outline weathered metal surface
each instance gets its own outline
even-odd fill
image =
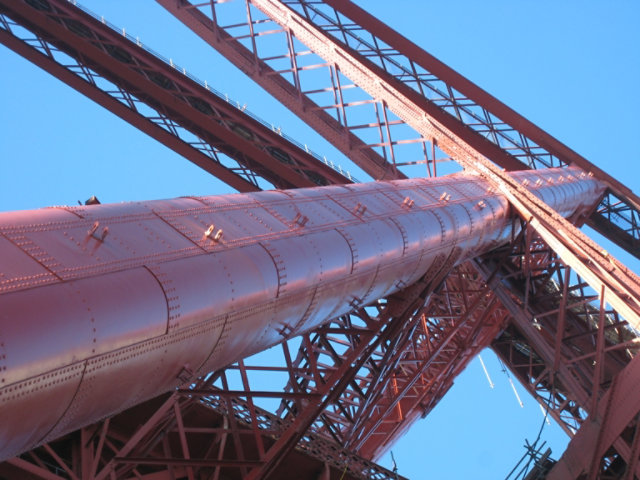
[[[637,199],[633,193],[597,169],[573,152],[442,64],[350,2],[286,1],[286,9],[267,0],[237,2],[246,9],[239,19],[245,18],[249,33],[248,37],[235,37],[227,33],[230,29],[216,25],[216,11],[227,6],[201,1],[196,8],[187,2],[166,2],[170,8],[175,7],[179,17],[184,11],[212,14],[213,26],[206,24],[207,17],[200,15],[198,29],[205,32],[206,40],[217,44],[216,48],[226,49],[236,64],[243,65],[248,73],[262,78],[262,82],[272,86],[272,93],[280,88],[285,94],[283,102],[303,116],[333,142],[376,178],[392,178],[401,174],[398,167],[415,163],[425,163],[429,175],[436,175],[436,162],[450,159],[436,159],[436,144],[453,157],[461,154],[460,160],[471,168],[484,162],[482,155],[508,169],[522,168],[518,162],[524,162],[537,168],[560,164],[576,164],[590,171],[609,188],[603,201],[590,218],[599,230],[634,254],[638,255]],[[509,347],[508,353],[522,356],[524,351],[531,352],[522,364],[514,364],[511,358],[506,358],[508,366],[517,370],[526,387],[537,395],[538,399],[551,406],[550,414],[560,419],[568,432],[573,433],[586,417],[587,413],[598,416],[597,406],[607,389],[613,397],[612,380],[628,360],[629,354],[626,347],[635,347],[635,339],[629,339],[629,324],[638,326],[638,302],[635,294],[638,284],[632,275],[626,275],[623,267],[595,245],[579,235],[551,213],[542,210],[513,185],[508,185],[507,177],[496,170],[487,169],[495,186],[505,187],[511,201],[516,207],[528,230],[525,249],[517,255],[515,250],[508,255],[510,265],[504,264],[505,272],[496,274],[502,285],[492,282],[493,294],[487,293],[486,302],[493,301],[495,294],[514,317],[514,325],[521,331],[518,335],[510,328],[500,340]],[[369,457],[377,455],[422,412],[439,399],[439,393],[427,383],[420,383],[420,389],[411,389],[411,395],[401,385],[410,386],[416,378],[423,380],[421,371],[428,366],[431,351],[419,357],[420,367],[413,371],[403,367],[402,355],[408,355],[410,364],[414,364],[412,340],[419,341],[420,335],[413,337],[389,338],[389,346],[375,372],[353,391],[345,388],[339,409],[350,403],[362,401],[355,417],[342,419],[326,410],[322,414],[315,405],[316,414],[331,419],[325,425],[334,433],[337,425],[345,426],[340,435],[346,439],[354,450]],[[118,48],[124,47],[125,53],[136,46],[127,45],[126,36],[107,31],[103,39],[96,32],[106,26],[98,25],[93,40],[95,45],[109,53],[90,54],[85,44],[81,49],[78,65],[55,64],[56,44],[64,48],[70,40],[86,38],[87,26],[72,4],[57,0],[5,3],[29,10],[36,16],[46,16],[53,33],[41,34],[28,46],[29,38],[6,37],[15,25],[0,15],[0,34],[4,43],[102,104],[108,104],[110,108],[131,123],[139,127],[144,120],[135,116],[135,105],[144,89],[140,83],[118,86],[113,97],[108,100],[105,92],[89,88],[81,82],[91,82],[100,75],[91,66],[109,67],[111,72],[131,79],[131,72],[126,72],[129,63]],[[60,271],[69,259],[52,255],[31,238],[19,232],[12,237],[12,243],[0,236],[1,247],[7,252],[3,261],[10,279],[4,286],[21,288],[26,285],[48,284],[62,278],[81,278],[87,267],[75,265],[70,269]],[[318,162],[307,162],[303,169],[300,163],[293,167],[294,173],[288,171],[280,154],[275,156],[268,146],[265,165],[270,168],[264,169],[257,163],[240,163],[226,171],[215,166],[209,166],[209,170],[242,190],[258,189],[257,177],[270,177],[274,185],[283,186],[289,185],[306,186],[308,181],[318,184]],[[599,475],[597,461],[602,460],[602,475],[612,475],[623,464],[627,465],[626,477],[631,478],[632,472],[636,467],[640,441],[632,411],[627,409],[624,421],[628,423],[624,431],[616,433],[618,437],[605,452],[599,446],[588,467],[592,478]],[[172,272],[164,269],[164,262],[169,260],[170,256],[162,257],[164,250],[156,245],[151,248],[149,263],[143,265],[157,278],[156,283],[148,282],[143,269],[122,282],[123,291],[128,291],[127,284],[138,283],[146,298],[153,299],[157,282],[164,292],[172,290]],[[179,145],[180,137],[167,138],[176,134],[173,124],[176,112],[160,112],[160,121],[156,126],[148,125],[148,131],[158,139],[182,152],[196,162],[208,163],[209,145],[216,148],[216,142],[205,144],[203,149],[194,156],[190,150],[194,145]],[[174,295],[165,301],[168,312],[165,330],[173,333],[183,328],[180,312],[198,308],[198,302],[178,302],[179,296]],[[329,69],[332,85],[326,88],[315,88],[311,91],[302,86],[310,68],[325,68]],[[456,293],[457,284],[446,288],[446,295],[454,294],[453,306],[458,299],[465,305],[474,290],[486,289],[486,285],[466,279]],[[300,49],[295,33],[306,38],[311,31],[310,43],[318,54],[328,44],[330,61],[320,60],[319,64],[310,67],[307,56],[313,52]],[[190,104],[179,107],[182,120],[193,120],[198,122],[204,118],[202,109],[195,105],[192,97],[178,94],[175,99]],[[435,373],[439,387],[445,389],[465,360],[458,358],[447,367],[442,367]],[[376,90],[375,97],[354,99],[349,93],[359,88],[341,75],[346,71],[369,90],[382,86],[384,91]],[[111,313],[108,305],[100,306],[100,298],[92,293],[95,287],[80,289],[75,294],[83,299],[99,300],[95,308],[98,318],[108,318]],[[438,131],[429,130],[420,116],[406,116],[406,106],[411,107],[411,103],[423,108],[429,118],[445,128]],[[286,38],[287,45],[278,52],[266,54],[261,41],[273,34],[280,35]],[[233,132],[253,143],[257,136],[248,137],[246,128],[253,126],[250,119],[240,117],[228,124]],[[469,354],[481,345],[459,329],[451,343],[460,342],[460,351]],[[401,146],[422,144],[424,155],[423,162],[406,162],[408,157],[401,152]],[[120,330],[97,332],[94,327],[92,332],[85,329],[85,338],[97,341],[101,347],[111,334],[117,343]],[[285,278],[286,272],[276,260],[277,295],[287,295],[292,291]],[[192,95],[194,91],[185,76],[169,70],[170,82]],[[373,106],[374,115],[369,122],[351,114],[347,123],[347,111],[352,112],[363,105]],[[538,253],[528,239],[533,225],[546,240]],[[109,268],[130,269],[129,260],[115,257],[107,260],[114,263],[105,270],[105,279],[111,276]],[[184,459],[157,458],[152,460],[141,458],[128,459],[127,462],[139,463],[163,461],[169,466],[174,462],[189,461],[187,452]],[[601,445],[600,434],[595,428],[587,428],[580,438],[588,438],[587,443]],[[150,317],[140,316],[142,334],[155,334],[156,323],[146,322]],[[326,104],[311,104],[310,97],[322,92],[333,98]],[[269,66],[269,62],[279,59],[288,61],[291,66],[274,72]],[[403,253],[407,250],[407,230],[402,222],[393,219],[403,239]],[[599,300],[584,291],[582,276],[601,294]],[[408,129],[411,124],[422,134],[415,138],[405,138],[397,132]],[[25,251],[38,261],[23,272],[19,272],[24,259]],[[137,238],[144,238],[136,234],[129,235],[121,228],[117,233],[125,238],[125,244],[135,243]],[[48,302],[51,306],[59,304],[61,295],[52,288]],[[99,224],[92,235],[95,240],[104,240],[105,229]],[[277,28],[265,32],[263,23],[274,21],[288,28]],[[277,258],[282,256],[278,245],[265,241],[262,245],[276,252]],[[554,272],[562,269],[566,272],[563,280],[554,285]],[[192,222],[186,221],[180,232],[188,240]],[[351,248],[356,242],[343,228],[340,233]],[[154,73],[144,59],[137,58],[135,63],[146,71]],[[269,454],[269,458],[281,458],[291,446]],[[25,17],[21,20],[28,28],[43,24]],[[65,378],[75,382],[78,371],[71,368]],[[558,252],[564,263],[552,255],[547,262],[545,250]],[[487,327],[478,315],[471,314],[471,321]],[[568,285],[572,270],[578,273],[578,281]],[[447,268],[457,261],[456,254],[446,258]],[[292,210],[285,207],[275,212],[286,217]],[[506,250],[492,254],[494,259],[499,263]],[[548,280],[552,290],[540,290],[540,284]],[[358,133],[376,130],[376,139]],[[291,328],[303,328],[307,319],[303,318]],[[349,344],[358,345],[362,337],[354,335]],[[413,403],[412,394],[419,399],[424,391],[424,402]],[[87,386],[80,385],[79,396],[86,395]],[[313,302],[320,298],[313,294],[308,308],[316,307]],[[570,221],[580,225],[585,218],[574,217]],[[585,306],[583,314],[577,311],[574,303]],[[64,419],[55,429],[62,431],[66,428]],[[426,97],[434,105],[424,106],[422,96]],[[270,16],[262,14],[253,5],[261,6]],[[607,300],[611,300],[612,308],[604,306],[605,291]],[[392,373],[395,367],[402,367],[402,375]],[[420,311],[414,309],[403,318],[411,321],[412,313]],[[219,291],[217,300],[224,301],[225,292]],[[482,345],[488,343],[491,333],[484,335]],[[400,93],[410,102],[398,103]],[[45,356],[50,353],[48,344],[41,352]],[[365,67],[349,71],[350,64]],[[160,86],[152,80],[150,92]],[[268,269],[266,261],[260,270],[264,274]],[[374,410],[383,416],[379,417],[368,415]],[[575,298],[573,288],[578,288],[581,294]],[[469,326],[465,316],[458,316],[460,320]],[[291,76],[292,83],[284,79],[283,74]],[[549,399],[539,395],[549,390]],[[427,143],[431,143],[431,156],[428,155]],[[307,222],[299,216],[297,225]],[[233,149],[237,147],[237,139],[231,137],[234,141]],[[580,450],[580,441],[572,448]],[[563,292],[560,300],[555,299],[559,292]],[[107,230],[105,235],[110,235],[116,230]],[[516,278],[523,281],[523,285],[517,285]],[[428,313],[438,315],[437,308]],[[330,56],[337,51],[339,59]],[[394,109],[402,118],[393,116]],[[240,180],[232,175],[240,175],[245,180]],[[619,358],[612,358],[614,353],[620,353]],[[207,29],[215,34],[207,37]],[[308,393],[309,400],[313,400],[313,393]],[[437,336],[439,331],[435,330],[430,335]],[[611,343],[614,333],[619,336]],[[363,388],[370,389],[363,396]],[[24,308],[33,315],[33,309]],[[97,242],[94,252],[101,246]],[[411,83],[412,92],[406,88]],[[82,234],[83,226],[76,234]],[[532,256],[538,259],[532,264]],[[51,315],[54,324],[57,317]],[[389,323],[397,323],[398,317]],[[341,359],[337,357],[335,361],[340,364]],[[222,143],[223,150],[229,146]],[[265,145],[257,144],[259,150]],[[305,420],[295,422],[302,425]],[[64,294],[70,291],[60,289]],[[368,139],[364,144],[360,139]]]
[[[420,278],[442,254],[459,262],[506,242],[512,234],[512,215],[506,201],[477,176],[459,175],[433,180],[425,179],[212,197],[179,199],[132,204],[58,208],[0,214],[1,237],[25,255],[15,257],[17,263],[3,275],[3,291],[0,297],[4,349],[1,400],[3,404],[2,454],[5,458],[170,389],[190,379],[278,343],[281,339],[307,331],[324,321],[381,298]],[[589,207],[601,193],[601,185],[576,169],[516,173],[517,181],[527,180],[535,192],[565,214]],[[13,414],[26,408],[33,413],[27,420]],[[39,268],[50,275],[32,275]]]

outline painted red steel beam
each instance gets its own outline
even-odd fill
[[[596,410],[591,412],[559,461],[546,478],[550,480],[572,480],[580,478],[595,479],[601,468],[600,462],[606,452],[615,442],[619,441],[624,429],[635,419],[640,411],[640,395],[638,395],[638,385],[640,381],[640,357],[636,356],[620,374],[616,376],[607,392],[600,401]],[[626,478],[633,479],[636,472],[627,472]],[[636,464],[638,453],[636,449],[631,464]],[[623,455],[628,458],[632,455],[626,450]]]
[[[445,281],[437,290],[429,294],[427,301],[415,302],[413,294],[425,288],[424,282],[418,282],[388,299],[384,309],[378,316],[391,314],[395,320],[399,316],[404,329],[380,345],[357,376],[357,380],[351,383],[338,398],[329,405],[314,424],[312,432],[331,438],[362,456],[374,460],[380,458],[409,427],[433,408],[452,384],[454,379],[476,353],[487,346],[503,327],[508,316],[468,262],[455,267],[452,272],[444,260],[441,265],[441,274]],[[295,364],[294,380],[288,383],[285,391],[315,393],[315,385],[324,383],[315,378],[313,364],[336,366],[345,362],[342,353],[345,345],[358,345],[361,336],[337,335],[336,329],[322,327],[314,331],[310,340],[302,342]],[[285,411],[295,417],[300,407],[296,402],[284,400],[278,412],[282,418]],[[440,284],[440,280],[435,272],[424,275],[434,285]]]
[[[118,102],[116,102],[116,106],[120,106],[122,105]]]
[[[10,34],[7,30],[0,28],[0,42],[33,63],[121,118],[206,171],[237,190],[243,192],[260,190],[256,184],[226,168],[214,160],[210,156],[186,142],[176,135],[151,121],[114,97],[103,91],[94,87],[79,75],[53,60],[35,48],[30,46],[21,39]]]
[[[58,0],[47,0],[38,3],[40,10],[24,2],[8,2],[0,7],[8,16],[77,60],[80,65],[98,72],[138,100],[165,114],[169,120],[190,131],[237,161],[247,169],[261,176],[274,185],[282,187],[323,185],[348,182],[344,176],[228,102],[191,78],[69,2]],[[75,78],[73,73],[57,64],[3,30],[3,37],[9,46],[30,59],[143,130],[161,139],[163,143],[181,147],[180,152],[192,150],[164,132],[158,132],[158,127],[147,121],[132,108],[127,109],[118,99],[109,101],[97,85]],[[196,154],[197,164],[242,191],[257,190],[222,165]]]
[[[574,164],[586,171],[592,172],[597,178],[615,191],[630,198],[636,207],[640,209],[640,200],[632,191],[539,127],[463,76],[403,36],[350,0],[322,0],[327,4],[353,21],[368,32],[375,32],[375,36],[389,46],[463,95],[465,100],[471,100],[520,132],[566,164]],[[508,170],[534,167],[514,158],[504,150],[499,153],[491,147],[477,143],[477,150]],[[458,123],[456,132],[461,136],[465,134],[462,123]],[[471,132],[468,136],[464,136],[465,140],[471,141]],[[304,5],[308,1],[300,0],[299,4]],[[505,159],[506,154],[512,159]],[[513,165],[514,159],[519,163]],[[291,4],[298,2],[285,2]]]
[[[640,477],[640,470],[637,465],[638,453],[634,454],[629,435],[637,425],[637,419],[628,422],[622,432],[609,431],[610,441],[607,449],[598,451],[585,449],[586,444],[594,446],[599,435],[599,427],[604,424],[602,417],[592,408],[593,415],[583,408],[581,403],[564,386],[551,367],[545,364],[543,359],[537,356],[537,351],[532,347],[529,339],[509,328],[502,336],[495,341],[492,347],[521,383],[529,392],[558,423],[572,439],[567,448],[569,463],[577,467],[576,473],[580,471],[587,465],[591,469],[591,462],[598,462],[607,457],[613,457],[626,464],[628,473],[635,472],[636,477]],[[619,412],[617,423],[629,420],[624,418],[630,412]],[[572,368],[570,356],[564,361]],[[608,386],[611,392],[611,384],[604,382],[603,387]],[[578,475],[564,478],[585,478]],[[634,397],[632,394],[628,400],[632,401]],[[576,462],[574,457],[579,457],[580,461]],[[601,466],[597,466],[595,471],[599,471]],[[617,382],[616,377],[612,381]]]
[[[473,85],[388,28],[349,2],[333,3],[355,18],[354,24],[324,14],[327,5],[323,2],[287,1],[285,5],[291,9],[291,16],[276,11],[276,4],[257,0],[247,1],[245,18],[235,16],[227,27],[218,24],[216,9],[223,6],[207,2],[194,5],[186,1],[175,2],[162,0],[162,5],[315,128],[327,126],[313,121],[316,110],[326,116],[325,109],[334,108],[330,105],[317,106],[302,86],[298,63],[306,52],[297,52],[290,38],[298,37],[322,58],[312,68],[328,68],[333,78],[339,72],[348,76],[361,88],[370,92],[373,102],[385,111],[389,106],[425,137],[460,161],[460,150],[454,147],[463,142],[473,149],[475,157],[483,153],[509,169],[522,168],[523,158],[532,166],[543,167],[570,163],[529,138],[517,126],[527,123],[521,117],[513,118],[514,126],[497,117],[480,102],[496,100],[476,87],[471,88],[475,100],[460,93],[456,88],[461,81],[466,87]],[[592,166],[597,175],[602,176],[610,187],[601,204],[588,219],[590,225],[636,256],[640,255],[640,213],[632,192]],[[381,79],[386,81],[454,136],[453,143],[437,129],[423,129],[400,114],[395,101],[396,93],[386,96],[389,89],[372,93],[370,86],[379,84]],[[336,126],[324,136],[336,145],[348,138],[354,138],[357,127],[347,125],[345,107],[351,106],[342,98],[347,92],[338,84],[335,107],[342,107],[343,119],[327,116]],[[263,25],[264,21],[251,13],[251,6],[256,6],[281,28],[289,40],[280,53],[265,54],[259,42],[262,36],[274,35],[278,28]],[[314,43],[308,43],[309,26],[299,25],[295,19],[298,14],[325,33],[326,38],[314,37]],[[270,58],[289,58],[292,65],[290,69],[275,72],[265,61]],[[387,147],[393,157],[393,145],[385,112],[385,120],[371,118],[371,125],[378,125],[381,132],[386,127],[389,138]],[[350,71],[342,52],[348,52],[361,63]],[[352,159],[375,177],[376,173],[368,167],[368,159],[351,155]],[[399,57],[405,59],[400,76],[385,72],[387,64],[400,69]],[[437,63],[433,70],[446,78],[441,79],[426,69],[432,60]],[[424,91],[435,92],[438,98],[426,100]],[[556,148],[568,155],[568,149],[555,140]],[[433,85],[452,81],[456,84],[445,88]],[[241,34],[233,34],[235,27],[246,27]],[[336,84],[317,91],[336,91]],[[295,77],[292,83],[284,77],[285,73]],[[370,34],[374,40],[368,43],[368,37],[363,39],[364,33]],[[418,50],[423,53],[414,60],[412,56]],[[474,119],[473,123],[465,122],[465,115]],[[359,24],[359,13],[367,17]],[[414,119],[420,117],[420,111],[412,113]],[[365,152],[362,145],[356,150]],[[473,109],[482,109],[482,115]],[[372,50],[359,52],[360,48]],[[355,46],[349,45],[349,38]]]
[[[609,302],[633,325],[640,325],[640,280],[624,266],[555,211],[541,204],[521,185],[514,181],[500,168],[467,142],[464,132],[460,132],[455,123],[451,126],[424,106],[420,95],[380,69],[368,60],[336,40],[277,0],[250,0],[259,10],[296,36],[299,40],[328,61],[333,61],[341,71],[374,98],[380,98],[400,118],[424,137],[436,139],[440,149],[467,168],[483,175],[507,196],[509,201],[523,218],[530,219],[534,227],[543,238],[556,252],[597,290],[605,285],[609,292]]]
[[[322,11],[318,3],[305,0],[285,1],[289,7],[298,6],[297,11],[307,14],[307,18],[314,18],[317,25],[323,20],[333,23],[332,36],[340,41],[339,33],[348,32],[355,37],[364,31],[370,34],[379,50],[371,54],[371,59],[384,59],[390,64],[398,65],[398,57],[404,57],[412,67],[403,70],[404,78],[397,83],[412,81],[423,84],[425,88],[443,81],[447,88],[438,90],[446,102],[439,106],[445,114],[440,120],[481,153],[508,170],[522,168],[514,165],[512,159],[533,169],[554,165],[554,157],[564,164],[576,165],[592,173],[610,189],[598,210],[593,213],[588,221],[589,225],[636,257],[640,257],[640,200],[634,192],[552,136],[373,16],[351,1],[329,0],[323,2],[353,21],[356,27],[348,29],[328,16],[317,15]],[[459,109],[464,111],[476,124],[466,124],[463,117],[456,113]],[[498,134],[511,145],[509,149],[505,149],[498,140]],[[619,212],[617,216],[612,215],[614,203]],[[512,135],[504,136],[505,127],[511,130]],[[523,153],[515,156],[511,153],[515,150]],[[379,64],[384,72],[385,60]],[[450,123],[446,123],[446,115],[451,116]],[[418,94],[416,88],[406,87]],[[422,77],[418,74],[417,69],[421,69]],[[482,127],[486,129],[482,133],[478,130]],[[429,81],[423,80],[428,73]]]
[[[566,432],[572,436],[583,428],[594,414],[596,407],[611,390],[637,353],[636,333],[628,330],[628,324],[620,320],[617,312],[603,309],[607,298],[599,298],[600,308],[589,305],[593,298],[584,299],[585,293],[571,285],[555,282],[552,273],[558,260],[551,258],[549,263],[534,267],[535,280],[531,280],[530,294],[522,290],[528,282],[522,279],[523,274],[513,270],[515,265],[505,262],[512,268],[495,274],[489,256],[478,263],[479,271],[487,277],[494,276],[489,283],[504,306],[511,313],[513,325],[520,333],[514,334],[512,329],[495,342],[494,348],[534,397],[549,409],[549,414],[555,418]],[[630,461],[629,448],[624,438],[619,437],[610,442],[625,461]],[[589,455],[590,462],[602,458],[602,452],[597,452],[597,457]],[[521,260],[527,255],[517,250],[514,255]],[[565,267],[562,273],[568,284],[569,274]],[[595,316],[601,318],[597,328],[593,325]],[[543,250],[537,254],[547,258]],[[587,432],[594,432],[589,426]]]
[[[247,6],[254,5],[268,18],[279,24],[282,30],[289,36],[293,35],[324,59],[327,63],[332,64],[362,89],[374,98],[379,99],[409,125],[426,138],[432,138],[442,150],[467,167],[489,174],[500,188],[507,188],[510,192],[510,201],[518,203],[520,213],[526,216],[530,214],[545,215],[527,195],[516,186],[507,187],[508,181],[502,172],[498,169],[462,137],[455,124],[450,128],[446,121],[440,121],[438,114],[425,109],[420,101],[421,97],[390,75],[381,75],[381,69],[377,69],[375,65],[315,26],[312,21],[308,21],[287,7],[297,2],[288,2],[287,6],[271,0],[252,0]],[[582,262],[579,257],[596,257],[601,265],[609,260],[602,258],[602,249],[596,246],[565,223],[563,230],[573,233],[573,241],[581,250],[577,255],[563,247],[563,255],[571,260],[575,267],[581,269],[583,274],[588,274],[589,267]],[[615,291],[620,290],[625,292],[621,295],[634,295],[625,288],[625,281],[633,282],[630,276],[622,275],[627,277],[609,284]],[[620,296],[616,300],[617,307],[627,314],[637,317],[637,304],[627,310]],[[548,237],[546,241],[554,241],[555,248],[562,247],[558,243],[559,239],[552,239],[555,230],[551,230],[544,228]],[[255,44],[256,36],[253,31],[253,22],[249,14],[248,25],[251,39]],[[215,6],[210,4],[213,16],[213,23],[215,23]],[[288,55],[294,57],[293,49],[288,46]],[[188,3],[181,3],[181,7],[193,9]],[[621,265],[617,264],[618,270],[625,272]],[[553,212],[545,212],[549,216],[554,217]],[[562,223],[557,216],[554,221]],[[590,278],[597,283],[599,279]],[[254,48],[254,56],[258,54]]]
[[[68,83],[71,83],[79,78],[76,75],[61,67],[60,73],[56,74]],[[105,94],[103,94],[104,99],[100,103],[103,101],[110,101],[114,104],[110,108],[112,109],[121,107],[125,114],[131,113],[124,105]],[[17,40],[16,44],[16,48],[25,48],[31,51],[31,48],[24,43]],[[170,141],[173,137],[169,133],[158,127],[159,132],[166,135]],[[135,122],[131,118],[127,118],[131,122]],[[96,93],[100,94],[101,92],[97,90]],[[210,159],[205,158],[206,162]],[[67,73],[67,77],[63,76]]]
[[[480,263],[493,262],[497,259],[508,268],[503,272],[494,272],[509,289],[504,291],[506,301],[516,294],[520,302],[530,307],[524,316],[517,309],[513,308],[516,323],[524,325],[531,340],[520,338],[517,342],[521,349],[532,341],[537,345],[548,344],[546,359],[547,365],[541,362],[529,369],[510,357],[505,357],[505,363],[513,368],[523,383],[542,404],[550,404],[550,413],[572,436],[582,421],[578,412],[590,411],[595,393],[591,393],[594,384],[602,384],[602,390],[628,362],[629,357],[625,350],[637,348],[628,339],[636,338],[614,310],[606,309],[606,327],[596,329],[588,322],[599,310],[588,303],[595,300],[585,291],[586,283],[580,279],[576,284],[565,279],[565,294],[554,282],[555,275],[568,275],[566,268],[557,273],[559,261],[547,246],[531,245],[528,239],[526,245],[507,256],[502,252],[494,252]],[[426,403],[439,400],[434,385],[422,404],[413,409],[397,408],[396,417],[389,415],[382,424],[388,435],[372,437],[372,444],[359,446],[356,451],[370,458],[371,448],[379,448],[393,441],[389,427],[397,420],[397,432],[404,431],[412,422],[411,415],[419,416]],[[386,396],[389,405],[410,405],[410,399],[402,395],[401,387],[387,388],[384,397],[375,407],[384,409]],[[474,293],[473,268],[461,283],[467,289],[462,301],[452,303],[464,307]],[[554,359],[561,359],[562,371],[558,377],[561,381],[556,385],[551,381],[546,388],[553,392],[553,398],[534,390],[543,388],[548,376],[554,377],[560,365],[554,366]],[[591,352],[598,331],[604,331],[603,337],[606,347],[601,360]],[[599,381],[595,379],[593,363],[595,358],[598,365],[603,364],[603,378]],[[408,371],[397,377],[397,383],[412,381]],[[521,286],[531,284],[529,296],[520,292]],[[438,317],[438,312],[425,309],[428,317]],[[357,418],[371,422],[371,415],[361,414]],[[414,344],[406,347],[408,354],[417,352]],[[462,340],[462,336],[457,337],[466,346],[471,346],[473,342]],[[418,360],[410,356],[410,365],[416,365]],[[531,326],[531,318],[537,319],[536,327]],[[561,340],[560,346],[553,346],[556,338]],[[616,448],[624,444],[621,440],[616,442]],[[529,239],[530,227],[524,237]],[[348,433],[343,436],[350,439],[353,435]],[[420,391],[429,390],[426,384]],[[510,307],[516,307],[513,303],[506,302]],[[446,378],[446,367],[441,375]],[[460,287],[455,284],[452,293]],[[458,360],[457,367],[465,362]],[[347,420],[340,425],[350,425]],[[503,318],[510,317],[503,311]],[[559,337],[556,331],[565,333]],[[531,280],[522,277],[533,276]],[[452,312],[450,318],[457,318]],[[522,376],[522,370],[529,375]],[[452,304],[450,300],[443,304]]]
[[[289,7],[297,2],[280,3],[275,0],[250,0],[250,4],[260,10],[264,16],[280,25],[281,29],[289,35],[293,35],[328,63],[332,64],[372,98],[378,99],[403,121],[425,138],[430,138],[440,149],[465,167],[487,176],[497,188],[502,189],[523,217],[534,216],[535,227],[552,247],[560,251],[563,258],[598,290],[600,284],[606,285],[611,293],[609,297],[614,306],[634,324],[640,324],[640,297],[635,289],[640,283],[634,275],[597,245],[554,212],[543,207],[521,186],[513,183],[505,173],[480,152],[469,142],[464,130],[430,107],[423,97],[348,46],[342,43]],[[597,268],[586,263],[585,257],[597,263]],[[250,16],[248,25],[251,30],[253,23]],[[612,261],[616,267],[612,270],[608,266]],[[289,46],[289,56],[295,54]]]
[[[184,0],[157,0],[162,6],[196,33],[206,42],[221,53],[230,61],[309,125],[375,179],[385,180],[395,178],[407,178],[351,131],[325,111],[308,96],[301,92],[299,88],[285,79],[254,52],[245,46],[213,21],[197,8],[202,5],[198,2],[194,4]],[[211,11],[215,10],[214,2],[206,2],[211,4]]]
[[[0,427],[1,457],[6,458],[171,389],[184,382],[318,326],[322,322],[395,292],[421,277],[442,254],[461,262],[510,239],[512,224],[509,204],[478,176],[459,175],[433,180],[419,179],[385,183],[361,184],[117,205],[65,207],[0,215],[0,253],[5,270],[0,297],[3,336],[0,399],[6,418]],[[529,183],[536,195],[567,216],[591,205],[601,192],[601,185],[575,169],[519,173],[515,179]],[[17,414],[26,408],[32,413],[27,420]]]
[[[260,464],[256,446],[257,442],[247,421],[252,415],[247,401],[238,399],[229,407],[221,398],[224,392],[200,380],[197,387],[201,393],[194,392],[190,396],[165,394],[105,420],[70,434],[56,441],[0,464],[0,475],[8,479],[67,479],[75,474],[77,478],[128,478],[135,476],[146,478],[189,478],[184,468],[175,469],[175,464],[187,459],[208,460],[210,466],[191,467],[194,478],[237,478],[239,471],[250,469]],[[291,478],[291,471],[295,471],[298,478],[317,478],[318,471],[329,470],[332,478],[356,479],[405,480],[401,476],[347,452],[340,445],[317,436],[304,438],[301,448],[296,448],[282,467],[271,476],[272,480],[287,480]],[[268,412],[255,407],[261,423],[260,439],[267,447],[282,428],[278,419]],[[53,450],[58,458],[52,458],[48,453]],[[349,462],[345,471],[344,459],[348,456]]]
[[[432,311],[446,306],[433,303],[424,309],[424,315],[429,317],[419,329],[426,327],[424,331],[420,330],[414,339],[398,353],[400,360],[390,384],[368,412],[360,415],[360,423],[349,430],[347,444],[365,458],[380,459],[411,426],[430,412],[453,384],[454,380],[477,354],[489,345],[505,326],[508,316],[505,311],[484,285],[477,296],[455,295],[456,287],[450,285],[445,289],[451,310],[457,307],[463,313],[457,316],[455,311],[448,311],[448,318],[437,321],[437,313],[431,318]],[[468,282],[472,285],[475,272],[462,268],[459,272],[451,275],[452,280],[459,280],[459,274],[469,275]]]
[[[397,80],[383,68],[363,56],[336,37],[325,32],[325,35],[333,41],[339,43],[371,71],[374,78],[390,80],[403,95],[410,99],[430,116],[453,132],[461,139],[479,153],[487,157],[507,170],[522,170],[528,167],[487,138],[478,134],[434,103],[430,101],[419,92],[404,83]],[[344,8],[351,7],[349,11],[355,23],[369,31],[374,31],[379,36],[394,31],[362,9],[348,2],[336,2],[342,3]],[[406,56],[413,59],[419,49],[416,45],[412,52],[406,52]],[[258,8],[262,9],[260,2],[253,2]],[[289,8],[296,2],[285,2]],[[326,2],[339,10],[332,2]],[[274,21],[280,20],[274,17]],[[306,2],[302,1],[301,6]]]

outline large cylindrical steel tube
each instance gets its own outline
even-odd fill
[[[478,176],[459,174],[437,179],[422,179],[134,203],[56,208],[0,214],[0,459],[7,458],[173,388],[191,377],[216,369],[313,328],[323,322],[403,288],[430,271],[437,272],[502,244],[511,236],[513,225],[509,204]],[[569,169],[514,173],[516,178],[565,216],[592,205],[602,193],[602,186],[579,170]]]

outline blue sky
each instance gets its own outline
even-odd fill
[[[640,77],[640,3],[630,0],[617,0],[613,2],[565,0],[471,1],[430,1],[398,0],[392,8],[386,0],[361,0],[364,7],[637,192],[640,186],[638,142],[640,101],[637,89]],[[0,211],[35,208],[59,204],[72,204],[96,194],[104,203],[229,192],[229,188],[4,47],[0,47],[2,107],[0,113]],[[519,407],[507,378],[491,354],[483,355],[496,387],[491,390],[478,361],[472,362],[434,412],[410,431],[393,449],[401,474],[413,478],[457,478],[502,479],[523,453],[524,438],[534,439],[543,417],[538,406],[518,387],[526,407]],[[349,162],[152,1],[86,0],[82,4],[138,37],[146,44],[231,97],[317,151],[344,165]],[[558,456],[567,438],[554,426],[547,426],[543,435]],[[638,273],[637,262],[628,263]]]

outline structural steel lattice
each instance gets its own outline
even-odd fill
[[[418,162],[426,164],[429,176],[438,176],[442,163],[452,161],[480,176],[509,201],[519,219],[508,242],[463,263],[451,255],[415,283],[397,285],[397,292],[368,306],[353,299],[351,311],[293,339],[285,330],[280,364],[247,365],[242,359],[195,380],[187,367],[178,377],[184,386],[45,443],[0,465],[0,474],[18,478],[287,478],[283,459],[304,478],[390,478],[396,475],[372,463],[416,420],[430,411],[474,354],[489,345],[573,439],[559,462],[539,466],[546,478],[639,478],[640,433],[636,427],[640,404],[636,333],[640,319],[640,282],[635,275],[576,228],[585,222],[634,256],[639,257],[638,198],[633,192],[351,2],[334,0],[314,1],[239,0],[232,2],[157,0],[160,4],[327,139],[374,180],[404,179],[403,166]],[[71,2],[62,0],[1,0],[0,5],[0,39],[2,43],[241,192],[352,183],[356,179],[229,101],[120,31]],[[598,205],[565,219],[531,194],[526,181],[517,181],[505,171],[577,166],[606,188]],[[10,238],[3,232],[3,255],[16,246],[55,272],[55,260],[27,239]],[[253,376],[267,372],[284,377],[284,390],[255,390]],[[257,398],[275,398],[280,404],[270,413],[254,404]],[[301,228],[306,222],[302,215],[290,219]],[[94,241],[102,241],[99,231],[90,232]]]

